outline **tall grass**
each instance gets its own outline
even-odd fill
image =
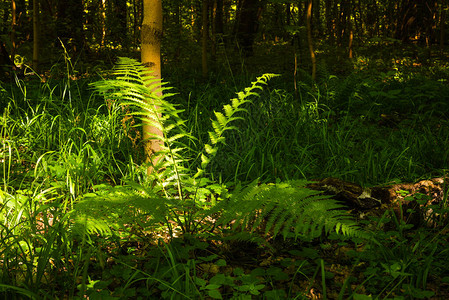
[[[54,79],[44,83],[34,79],[20,80],[9,86],[3,84],[0,102],[3,106],[0,123],[0,258],[0,296],[6,299],[27,297],[37,299],[54,298],[48,291],[57,287],[62,295],[83,297],[99,290],[90,274],[94,268],[105,268],[104,243],[113,243],[112,251],[122,251],[123,242],[136,242],[129,237],[111,236],[106,242],[92,235],[78,235],[71,225],[71,210],[80,199],[102,190],[107,191],[123,183],[144,182],[145,178],[140,145],[137,138],[140,132],[133,127],[140,122],[125,117],[130,112],[113,102],[104,102],[87,88],[89,81],[68,76],[58,80]],[[243,120],[234,120],[236,129],[223,132],[226,142],[208,167],[211,179],[230,187],[259,178],[266,182],[300,179],[317,179],[332,176],[369,185],[399,180],[412,181],[424,176],[440,175],[449,163],[448,87],[426,80],[394,80],[384,74],[381,80],[357,73],[343,80],[333,77],[314,84],[301,83],[297,96],[283,88],[282,78],[273,79],[273,87],[260,92],[260,97],[246,108]],[[201,166],[201,151],[209,140],[210,119],[236,91],[241,89],[238,79],[234,77],[230,86],[222,79],[202,86],[186,79],[179,89],[186,89],[169,99],[185,109],[184,117],[188,135],[198,137],[186,141],[185,155],[194,158],[188,163],[192,171]],[[197,286],[207,290],[206,280],[201,281],[195,272],[197,260],[176,257],[175,249],[168,245],[159,249],[163,265],[152,259],[151,273],[123,263],[129,274],[123,276],[127,288],[143,281],[146,288],[157,287],[158,291],[168,297],[185,294],[195,297],[201,294]],[[406,237],[402,236],[393,249],[377,243],[370,244],[384,264],[374,266],[396,276],[392,267],[411,251],[415,257],[399,266],[402,273],[385,284],[385,294],[400,282],[425,288],[430,268],[446,251],[437,252],[434,247],[410,248],[405,243]],[[205,191],[202,186],[188,190],[186,194],[205,193],[198,198],[216,201],[213,191]],[[413,242],[418,244],[433,240],[434,236],[423,235]],[[138,229],[134,234],[148,240],[146,229]],[[322,287],[326,289],[324,264],[321,260]],[[383,116],[397,115],[399,119],[388,124]],[[195,225],[198,220],[181,217],[180,221]],[[224,281],[217,286],[238,286]],[[115,188],[116,194],[123,196],[123,189]],[[153,191],[147,186],[138,192]],[[246,277],[241,273],[235,281]],[[214,294],[219,290],[208,287]],[[67,76],[75,72],[69,68]],[[387,261],[393,255],[395,262]],[[408,272],[418,274],[413,278]],[[360,257],[369,261],[373,258]]]
[[[87,267],[90,256],[75,244],[83,242],[75,238],[69,227],[68,213],[79,197],[91,191],[94,185],[105,182],[119,185],[122,179],[133,176],[133,145],[128,136],[127,127],[121,123],[125,112],[115,106],[107,107],[106,103],[99,103],[89,96],[90,91],[82,91],[83,82],[71,79],[63,80],[53,80],[40,84],[38,77],[25,80],[16,80],[15,84],[8,86],[9,91],[2,93],[5,97],[0,100],[3,106],[0,128],[0,173],[1,177],[0,198],[0,255],[1,259],[0,290],[1,297],[8,299],[20,299],[24,297],[35,299],[52,299],[54,295],[48,292],[56,287],[67,295],[75,295],[78,291],[79,277],[83,283],[88,281]]]
[[[343,80],[333,77],[326,81],[313,87],[304,84],[300,85],[299,98],[295,98],[293,94],[281,89],[268,88],[250,108],[247,118],[238,124],[238,132],[230,132],[227,137],[226,150],[219,155],[213,165],[215,175],[219,173],[223,181],[249,180],[258,176],[268,181],[297,178],[322,178],[332,176],[365,184],[377,184],[396,180],[413,181],[422,176],[430,175],[448,164],[448,149],[444,147],[448,138],[448,122],[437,116],[448,115],[447,95],[443,91],[448,89],[442,84],[435,93],[436,86],[428,80],[422,82],[421,93],[418,97],[410,87],[410,81],[401,82],[389,81],[382,86],[375,78],[355,74]],[[174,100],[187,105],[189,128],[194,135],[201,136],[211,112],[218,104],[217,98],[207,98],[207,89],[200,102],[188,101],[179,98]],[[389,121],[384,119],[396,116],[398,120]],[[273,85],[279,84],[280,79],[275,79]],[[209,88],[214,95],[215,88]],[[378,94],[379,89],[384,91]]]

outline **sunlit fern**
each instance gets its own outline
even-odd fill
[[[137,108],[133,114],[140,116],[163,131],[163,137],[153,136],[161,139],[164,143],[163,153],[165,158],[156,168],[162,171],[154,173],[157,178],[149,185],[128,182],[126,187],[100,187],[97,192],[85,196],[84,200],[77,204],[73,213],[74,230],[110,234],[117,230],[129,228],[129,224],[138,224],[142,227],[163,226],[173,235],[176,227],[183,233],[191,233],[227,227],[233,222],[241,229],[253,231],[263,225],[266,233],[271,232],[275,235],[302,237],[315,237],[324,232],[334,231],[353,236],[362,233],[336,201],[315,191],[305,188],[306,181],[295,181],[277,184],[258,184],[257,181],[243,189],[237,189],[229,196],[226,188],[215,183],[208,179],[207,167],[215,157],[220,145],[225,142],[225,131],[235,130],[233,122],[239,119],[244,120],[245,104],[251,101],[251,96],[258,96],[258,92],[274,74],[266,74],[260,77],[223,108],[223,112],[215,112],[216,120],[212,120],[212,129],[209,133],[210,143],[206,144],[201,154],[201,164],[195,172],[185,163],[190,160],[182,155],[186,145],[181,141],[194,138],[188,134],[184,126],[184,122],[179,116],[180,111],[164,99],[171,95],[166,93],[160,98],[153,90],[161,82],[154,79],[144,66],[132,59],[120,58],[114,73],[116,78],[98,82],[93,86],[107,99],[114,100],[121,105],[129,105]],[[170,183],[177,188],[169,189]],[[151,102],[144,101],[151,96]],[[210,191],[214,190],[215,198]]]
[[[244,118],[238,114],[248,111],[242,107],[246,103],[251,102],[250,97],[253,96],[258,96],[257,90],[262,90],[263,85],[266,85],[268,80],[279,75],[273,74],[265,74],[262,76],[257,78],[257,80],[253,82],[251,86],[244,89],[244,91],[238,93],[236,98],[231,99],[231,104],[224,105],[223,110],[224,114],[221,112],[214,112],[216,119],[212,121],[212,126],[214,131],[209,131],[210,144],[205,144],[204,149],[205,150],[201,155],[201,165],[194,177],[200,177],[216,154],[218,150],[219,144],[225,143],[225,138],[224,133],[229,130],[236,130],[237,128],[230,124],[237,120],[244,120]]]
[[[133,59],[122,57],[118,61],[112,74],[115,78],[95,82],[93,86],[97,92],[104,97],[107,101],[124,106],[128,106],[135,109],[129,114],[143,119],[142,121],[161,130],[164,136],[150,135],[150,139],[154,139],[161,140],[163,146],[161,151],[154,155],[162,157],[153,168],[159,172],[153,172],[151,176],[157,187],[168,193],[170,185],[176,185],[175,190],[181,195],[182,188],[178,185],[183,182],[183,178],[189,173],[184,167],[184,163],[188,159],[181,154],[185,150],[186,146],[182,141],[193,137],[185,130],[184,121],[178,116],[181,111],[165,99],[174,94],[166,92],[170,89],[163,86],[166,84],[155,78],[151,72],[145,66]]]
[[[229,200],[220,202],[214,209],[222,211],[218,223],[222,225],[233,223],[234,229],[251,231],[263,229],[265,234],[271,233],[275,237],[280,234],[285,238],[289,237],[310,239],[332,231],[349,236],[364,236],[365,234],[347,212],[346,207],[329,196],[323,195],[321,192],[309,189],[305,186],[310,182],[303,180],[296,180],[274,184],[261,184],[256,181],[243,189],[235,191]]]

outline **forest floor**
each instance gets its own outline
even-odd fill
[[[54,69],[43,78],[26,77],[10,83],[0,82],[0,105],[5,108],[0,119],[0,257],[0,297],[11,299],[234,299],[449,299],[449,223],[447,218],[449,211],[449,95],[447,53],[433,55],[429,61],[424,50],[414,46],[400,48],[396,45],[360,50],[356,59],[349,61],[328,47],[318,57],[318,79],[311,81],[306,55],[302,53],[295,73],[294,48],[281,45],[261,45],[250,58],[220,56],[211,68],[211,76],[205,80],[199,72],[197,59],[175,68],[167,58],[166,78],[175,93],[168,100],[182,110],[171,113],[187,130],[174,132],[185,138],[178,149],[186,177],[171,176],[169,164],[158,173],[147,176],[146,169],[139,164],[142,158],[137,119],[129,117],[134,108],[115,105],[113,101],[93,92],[92,85],[100,76],[72,69]],[[246,188],[262,189],[276,186],[281,194],[297,180],[307,180],[307,186],[296,191],[310,190],[345,205],[334,209],[357,223],[356,235],[335,226],[327,231],[327,220],[319,219],[319,234],[297,233],[295,224],[281,218],[270,219],[271,209],[260,224],[255,221],[263,212],[263,205],[252,211],[244,226],[238,225],[239,215],[224,225],[218,222],[222,213],[211,209]],[[204,163],[201,153],[211,154],[211,133],[225,123],[211,123],[235,95],[262,73],[278,73],[282,76],[271,79],[247,104],[223,136],[225,140],[208,166],[208,175],[200,185],[193,175]],[[90,211],[94,217],[79,220],[77,213]],[[113,222],[106,225],[94,222],[104,217]],[[127,218],[128,211],[138,212],[133,219]],[[280,230],[284,222],[292,230]]]

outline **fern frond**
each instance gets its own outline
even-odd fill
[[[252,82],[251,86],[246,88],[242,91],[237,93],[237,98],[231,99],[231,104],[224,105],[223,109],[224,113],[220,112],[214,112],[216,119],[212,121],[212,125],[213,131],[208,131],[210,142],[210,144],[206,144],[204,152],[201,155],[201,165],[194,177],[197,178],[204,175],[206,169],[215,156],[217,152],[219,144],[224,143],[225,139],[224,133],[229,130],[237,130],[237,127],[230,125],[230,123],[243,118],[237,114],[248,111],[240,106],[245,105],[243,104],[251,102],[250,97],[253,96],[258,96],[257,90],[263,90],[262,85],[266,85],[268,80],[279,75],[273,74],[264,74],[256,79],[256,81]]]
[[[128,186],[118,186],[114,188],[110,187],[96,194],[85,195],[84,199],[74,205],[74,209],[71,213],[70,217],[72,221],[72,231],[79,234],[91,233],[95,233],[103,235],[110,235],[119,230],[126,230],[126,227],[137,222],[144,223],[146,227],[161,223],[165,223],[168,215],[167,200],[153,193],[143,193]]]
[[[159,160],[155,169],[161,170],[160,174],[155,172],[151,176],[158,179],[155,183],[160,183],[168,179],[177,181],[179,191],[182,180],[181,175],[191,173],[185,166],[186,158],[182,155],[188,147],[185,141],[196,139],[186,131],[185,124],[185,120],[180,119],[179,115],[183,110],[177,108],[165,99],[175,94],[166,92],[170,89],[165,87],[165,83],[158,79],[154,78],[145,66],[133,59],[120,57],[113,71],[114,79],[110,79],[94,83],[93,85],[97,92],[104,96],[107,99],[117,102],[121,105],[133,107],[134,111],[128,114],[138,116],[144,123],[159,129],[163,132],[163,136],[149,134],[149,139],[162,141],[162,150],[154,155],[164,158]],[[157,92],[163,92],[162,95]]]
[[[246,188],[233,194],[229,201],[224,201],[218,204],[216,209],[221,209],[223,213],[218,223],[225,225],[233,222],[236,228],[254,230],[265,224],[265,233],[272,232],[273,236],[281,235],[285,238],[293,233],[294,237],[306,236],[310,238],[319,236],[322,232],[327,233],[333,231],[350,236],[360,236],[364,234],[359,228],[354,220],[346,213],[345,206],[333,199],[318,192],[305,187],[308,182],[303,180],[299,180],[276,184],[259,184],[254,182]]]

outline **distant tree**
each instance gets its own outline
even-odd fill
[[[72,51],[77,52],[84,50],[84,36],[83,23],[84,19],[83,12],[84,8],[82,0],[58,0],[57,6],[57,10],[56,31],[58,38],[64,43],[66,47],[70,48]]]
[[[105,45],[106,23],[106,0],[91,0],[85,4],[85,9],[87,12],[84,22],[86,31],[85,35],[86,41],[89,45],[96,45],[102,47]]]
[[[17,11],[16,2],[15,0],[11,0],[11,30],[10,34],[11,48],[11,60],[14,61],[15,54],[16,48],[16,32],[17,20],[16,13]]]
[[[312,0],[308,0],[307,11],[306,19],[307,35],[308,44],[309,48],[309,52],[311,57],[312,67],[312,75],[311,73],[312,80],[316,80],[316,58],[313,46],[312,31],[311,27],[312,11]]]
[[[143,2],[140,0],[132,0],[132,17],[133,35],[133,39],[134,45],[138,45],[138,44],[140,40],[140,30],[142,21],[143,7]]]
[[[33,0],[33,58],[32,62],[33,68],[35,72],[39,72],[39,54],[40,34],[40,22],[39,18],[40,14],[40,5],[39,0]]]
[[[431,42],[433,31],[433,27],[437,25],[435,23],[437,9],[438,5],[436,0],[403,0],[398,4],[399,8],[397,17],[398,23],[396,28],[395,37],[405,42],[409,42],[413,39],[417,39],[422,43],[426,43],[427,45]]]
[[[444,49],[445,35],[445,30],[446,14],[446,10],[449,9],[449,3],[447,2],[442,4],[441,5],[441,11],[439,29],[440,27],[440,35],[439,39],[440,45],[440,53],[442,54]]]
[[[202,0],[202,72],[203,78],[206,78],[208,73],[207,59],[208,49],[208,34],[209,30],[208,9],[208,1],[210,0]]]
[[[224,29],[223,10],[223,0],[215,0],[214,3],[214,33],[217,35],[221,35],[224,33]]]
[[[141,61],[153,72],[153,76],[158,79],[161,79],[161,56],[162,24],[162,5],[161,0],[144,0],[143,13],[143,19],[141,33]],[[162,130],[147,123],[143,123],[143,138],[145,142],[145,149],[146,161],[151,164],[147,171],[150,173],[154,171],[154,166],[159,159],[154,154],[161,150],[162,143],[160,140],[153,138],[156,136],[162,136]],[[147,100],[151,101],[151,97]]]
[[[127,0],[110,0],[106,2],[107,6],[106,13],[107,24],[106,29],[107,35],[109,35],[108,39],[116,46],[120,46],[125,49],[129,47],[128,40],[127,13]]]
[[[348,55],[351,60],[353,57],[353,43],[354,31],[354,27],[353,23],[355,22],[355,13],[352,13],[352,9],[350,8],[348,8],[348,12],[346,25],[348,33],[348,47],[349,53]],[[353,1],[348,1],[350,7],[354,8]]]
[[[325,12],[326,26],[327,32],[329,36],[329,41],[332,45],[334,43],[334,39],[335,35],[334,34],[335,20],[332,8],[332,0],[325,0]]]
[[[258,28],[259,24],[258,23],[261,10],[261,4],[260,0],[238,0],[237,15],[235,31],[238,43],[242,50],[245,55],[249,56],[253,55],[253,46],[255,38]]]
[[[375,0],[371,0],[369,1],[365,1],[367,2],[364,7],[365,7],[364,11],[366,12],[364,22],[366,25],[368,35],[372,38],[376,36],[378,37],[380,34],[380,23],[379,18],[380,20],[379,11],[379,6]]]
[[[217,46],[218,43],[223,41],[224,28],[223,19],[223,0],[214,0],[213,2],[212,13],[212,17],[211,21],[212,27],[212,55],[214,59],[216,58]]]

